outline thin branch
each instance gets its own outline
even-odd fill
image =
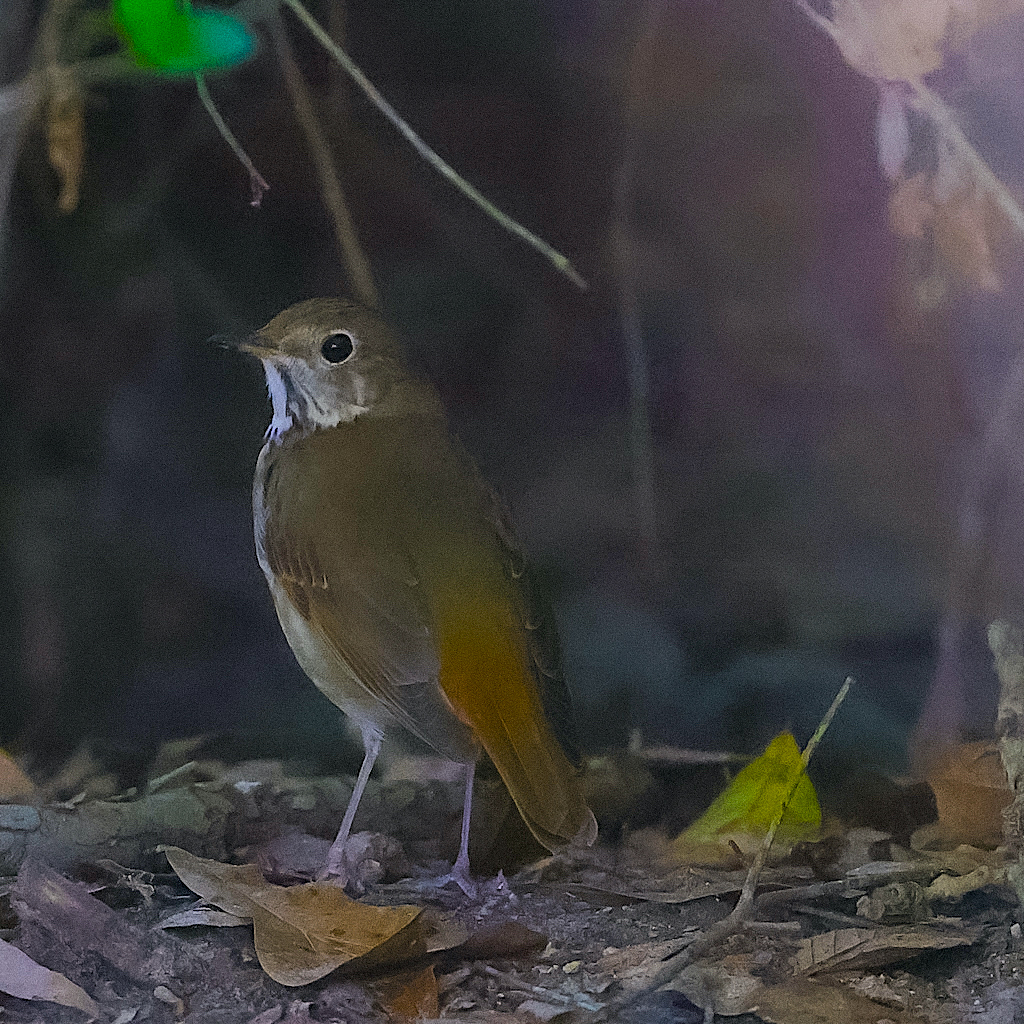
[[[812,756],[853,684],[853,678],[847,677],[801,754],[802,771],[796,775],[777,811],[748,872],[737,904],[726,921],[742,922],[748,917],[753,906],[756,887],[784,815],[805,773]]]
[[[918,109],[925,114],[937,125],[960,156],[973,172],[977,182],[993,199],[1019,234],[1024,235],[1024,211],[1001,181],[969,141],[957,123],[954,114],[942,99],[920,82],[912,82],[911,84]]]
[[[587,291],[588,285],[566,258],[543,240],[500,210],[460,175],[421,139],[419,135],[404,121],[395,109],[380,93],[342,48],[338,46],[307,10],[299,0],[283,0],[320,44],[328,51],[382,115],[403,135],[421,157],[431,165],[459,191],[479,207],[507,231],[519,238],[544,256],[579,289]]]
[[[264,192],[269,191],[269,186],[228,126],[217,109],[207,87],[204,77],[200,74],[195,74],[195,80],[197,89],[201,102],[216,126],[220,134],[249,173],[252,193],[251,205],[259,206]]]
[[[820,29],[831,37],[838,44],[839,38],[839,34],[833,22],[828,18],[813,9],[806,0],[794,0],[796,6]]]
[[[632,222],[632,211],[635,199],[638,140],[637,96],[649,75],[657,31],[667,5],[667,0],[647,0],[641,12],[638,36],[631,50],[621,155],[618,168],[612,226],[612,243],[617,266],[620,326],[626,351],[629,391],[629,441],[639,538],[644,557],[649,567],[657,564],[658,540],[653,434],[651,429],[649,353],[639,309],[639,271]]]
[[[285,29],[279,18],[271,21],[271,32],[288,91],[298,120],[314,160],[324,203],[332,217],[337,241],[354,297],[363,304],[377,309],[380,305],[380,299],[369,262],[359,240],[354,222],[342,188],[330,147],[315,112],[308,88],[297,63]]]
[[[687,949],[688,960],[692,961],[730,935],[742,929],[751,917],[756,889],[775,838],[777,831],[817,746],[827,730],[838,709],[845,699],[853,682],[849,676],[844,682],[801,755],[802,771],[796,774],[767,831],[747,873],[738,902],[729,915],[712,927]]]

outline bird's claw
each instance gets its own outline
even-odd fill
[[[452,882],[458,885],[465,895],[472,900],[478,896],[478,886],[470,877],[468,865],[456,861],[451,871],[436,879],[432,884],[438,888],[441,888]]]

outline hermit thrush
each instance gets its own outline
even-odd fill
[[[468,840],[474,769],[481,747],[491,757],[531,832],[550,850],[568,843],[590,845],[596,837],[596,820],[584,801],[573,769],[544,715],[543,691],[559,685],[540,656],[541,623],[534,621],[524,564],[517,543],[495,497],[451,435],[435,388],[410,370],[399,341],[379,315],[345,300],[313,299],[287,309],[237,347],[262,359],[274,413],[256,468],[253,495],[256,547],[283,629],[301,667],[323,693],[355,722],[362,736],[365,758],[323,874],[344,875],[344,846],[385,729],[403,725],[445,757],[465,764],[467,779],[460,850],[451,877],[470,892]]]

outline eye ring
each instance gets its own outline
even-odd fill
[[[341,330],[333,332],[324,339],[321,348],[321,355],[328,362],[334,364],[342,363],[350,357],[354,350],[354,338],[349,332]]]

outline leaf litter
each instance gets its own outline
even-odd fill
[[[750,921],[710,949],[691,955],[703,937],[729,914],[745,881],[745,853],[728,869],[673,862],[671,836],[659,830],[628,833],[591,851],[554,855],[526,865],[508,879],[485,882],[477,899],[405,879],[369,881],[358,901],[332,886],[301,880],[323,842],[294,830],[306,820],[319,830],[347,789],[328,782],[288,780],[279,766],[250,771],[204,763],[179,772],[167,765],[158,788],[111,800],[84,799],[61,811],[74,835],[89,829],[95,841],[79,850],[103,850],[97,823],[139,820],[136,811],[110,817],[109,808],[162,798],[172,810],[215,796],[229,805],[210,836],[192,832],[194,851],[148,847],[137,862],[87,855],[56,868],[23,855],[17,877],[0,883],[0,937],[42,971],[39,992],[79,989],[104,1019],[263,1024],[438,1019],[499,1024],[670,1021],[734,1011],[785,1024],[836,1020],[946,1023],[975,1005],[999,1007],[1024,963],[1024,951],[1000,851],[975,845],[992,825],[978,820],[969,767],[962,786],[955,780],[983,751],[951,751],[939,774],[955,779],[944,798],[944,829],[920,830],[906,847],[886,833],[825,823],[821,840],[795,844],[789,856],[762,869]],[[417,817],[430,814],[436,828],[438,789],[405,781],[392,802],[382,784],[367,806],[402,822],[402,841],[419,851]],[[38,999],[0,995],[6,1021],[27,1024],[40,1020]],[[90,1011],[52,1002],[41,1019],[59,1024],[85,1021]],[[679,781],[693,766],[666,759],[665,777]],[[461,794],[453,783],[449,799],[456,812]],[[603,820],[605,835],[614,835],[616,823]],[[238,788],[247,775],[265,780]],[[395,803],[416,813],[394,815]]]

